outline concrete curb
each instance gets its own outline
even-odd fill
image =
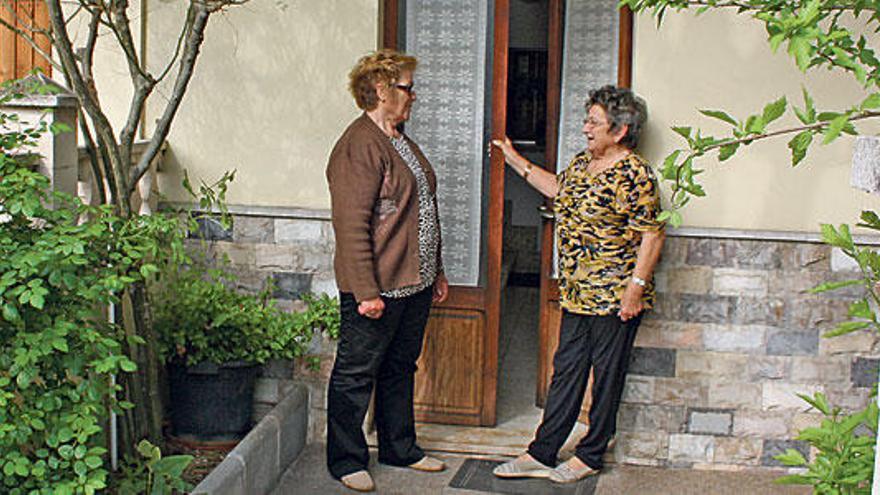
[[[290,394],[270,411],[226,457],[191,493],[201,495],[252,495],[269,494],[275,487],[278,481],[287,468],[299,455],[306,443],[308,422],[308,392],[304,385],[295,385]]]

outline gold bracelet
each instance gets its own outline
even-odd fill
[[[523,172],[522,177],[523,179],[527,181],[527,178],[531,172],[532,168],[532,164],[529,162]]]

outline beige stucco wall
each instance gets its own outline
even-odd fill
[[[346,89],[347,73],[359,56],[377,47],[378,2],[374,0],[254,0],[242,6],[232,7],[211,19],[195,74],[169,136],[170,150],[159,188],[172,200],[187,199],[179,186],[183,167],[193,178],[216,179],[226,170],[235,169],[239,171],[226,199],[233,205],[321,208],[330,207],[323,168],[335,140],[358,111]],[[148,63],[154,72],[177,40],[176,30],[181,18],[180,2],[149,1]],[[153,122],[162,110],[162,94],[151,102],[147,122]]]
[[[245,5],[231,8],[211,19],[197,69],[169,136],[170,150],[160,182],[161,191],[174,201],[187,199],[179,186],[183,167],[195,178],[215,179],[228,168],[239,170],[227,201],[237,205],[326,208],[329,204],[323,172],[328,152],[344,126],[358,113],[345,88],[346,74],[356,57],[376,47],[379,23],[378,3],[374,0],[253,0]],[[762,25],[732,14],[708,13],[696,18],[691,13],[668,13],[659,31],[653,18],[637,16],[634,37],[634,87],[649,103],[651,120],[641,149],[655,164],[682,142],[668,126],[696,124],[720,133],[725,127],[699,115],[698,108],[723,108],[740,117],[760,110],[765,103],[785,94],[799,105],[802,84],[812,92],[819,108],[838,109],[859,101],[864,94],[859,85],[821,70],[806,76],[797,71],[784,51],[774,55],[769,51]],[[792,170],[785,140],[759,143],[741,150],[735,158],[721,165],[711,158],[700,161],[708,171],[701,176],[709,197],[695,200],[685,211],[686,226],[815,232],[820,222],[852,223],[863,208],[880,208],[880,199],[849,187],[852,137],[844,137],[828,147],[814,144],[806,161]],[[147,62],[155,73],[174,44],[182,13],[180,3],[147,0],[148,38]],[[130,92],[125,69],[102,44],[98,48],[96,70],[100,90],[114,120],[119,123],[124,115],[114,102],[127,103]],[[146,120],[148,127],[159,116],[165,96],[162,89],[152,99]],[[880,127],[873,125],[863,129],[876,133]],[[790,116],[778,123],[796,123]]]
[[[719,134],[725,126],[700,115],[696,109],[727,109],[733,116],[742,117],[761,111],[764,104],[784,95],[802,108],[801,85],[809,89],[820,109],[842,109],[860,101],[866,96],[861,88],[847,78],[835,77],[823,69],[805,76],[798,71],[783,49],[774,55],[768,47],[762,24],[730,14],[709,13],[696,17],[689,13],[667,13],[659,30],[654,19],[645,15],[636,18],[634,38],[633,87],[647,100],[650,110],[650,123],[642,150],[656,164],[683,141],[668,128],[672,125],[695,125]],[[741,150],[735,158],[721,164],[714,159],[702,159],[707,171],[701,177],[709,197],[693,201],[684,212],[685,226],[815,232],[819,223],[854,223],[863,208],[880,208],[880,199],[849,187],[853,138],[847,136],[827,146],[813,145],[807,159],[795,168],[791,168],[787,139],[758,143]],[[863,126],[863,131],[878,132],[878,126]],[[798,124],[793,116],[778,123]]]

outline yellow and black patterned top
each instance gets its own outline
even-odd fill
[[[633,153],[618,162],[613,166],[593,176],[586,171],[591,157],[585,152],[574,157],[567,169],[558,175],[559,189],[555,199],[555,209],[561,301],[561,306],[570,312],[591,315],[617,315],[623,293],[635,267],[642,232],[660,229],[664,225],[656,220],[660,209],[658,191],[653,171],[644,159]],[[649,280],[643,294],[643,303],[646,309],[652,307],[654,298],[654,284]]]

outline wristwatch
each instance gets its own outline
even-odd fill
[[[647,284],[646,280],[645,280],[634,275],[631,278],[631,279],[633,283],[642,287],[645,287]]]

